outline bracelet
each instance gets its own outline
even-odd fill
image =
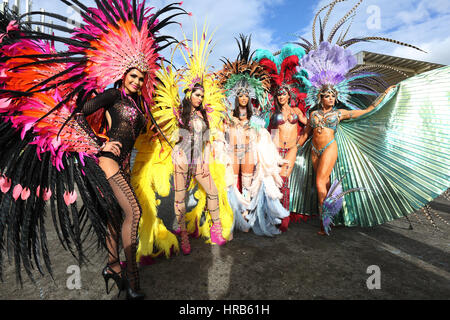
[[[374,106],[374,107],[378,106],[385,97],[386,97],[387,93],[385,91],[377,100],[375,105]]]

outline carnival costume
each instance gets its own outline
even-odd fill
[[[1,183],[0,230],[0,247],[14,257],[19,281],[21,261],[31,279],[34,266],[43,274],[42,257],[48,272],[52,272],[46,237],[45,220],[45,207],[49,203],[56,232],[63,246],[75,256],[80,264],[85,260],[83,243],[91,231],[95,232],[99,247],[107,248],[111,256],[119,260],[118,235],[122,233],[122,240],[127,260],[127,275],[118,276],[107,266],[103,272],[108,289],[108,278],[114,278],[120,288],[126,286],[139,289],[139,278],[136,262],[137,230],[140,217],[140,206],[129,183],[128,160],[135,140],[151,115],[147,110],[154,90],[156,71],[159,67],[161,57],[158,52],[174,42],[171,36],[154,35],[176,16],[186,12],[173,3],[153,14],[142,4],[125,0],[118,1],[112,0],[96,1],[98,8],[88,8],[76,0],[63,2],[79,11],[83,20],[82,24],[53,13],[30,12],[22,16],[41,14],[57,19],[61,23],[21,22],[26,25],[31,24],[43,25],[70,34],[66,37],[53,35],[13,27],[4,38],[1,46],[2,60],[0,67],[3,84],[0,90],[1,106],[0,144],[2,151],[0,157]],[[137,69],[146,75],[141,96],[127,96],[124,91],[109,89],[102,93],[107,86],[123,79],[130,69]],[[108,179],[97,163],[97,157],[109,157],[119,165],[121,170]],[[120,157],[101,151],[103,142],[114,140],[123,143]],[[107,111],[112,120],[111,128],[105,129],[104,115]],[[178,12],[159,22],[162,13],[176,11]],[[54,42],[67,46],[66,51],[56,51]],[[132,291],[128,290],[127,297],[143,297]],[[121,225],[130,225],[130,230],[120,230]],[[67,28],[64,23],[73,24],[75,28]],[[122,210],[126,221],[122,224]],[[9,240],[4,244],[5,234]]]
[[[234,177],[233,184],[228,187],[228,198],[234,212],[235,222],[235,228],[247,232],[250,228],[258,235],[272,236],[281,233],[277,227],[285,217],[289,216],[289,212],[280,203],[282,195],[279,189],[282,184],[279,165],[282,161],[268,131],[264,128],[265,124],[264,117],[268,111],[268,92],[270,88],[270,77],[256,61],[252,61],[250,50],[251,39],[241,35],[237,41],[240,51],[236,61],[231,62],[227,59],[223,60],[225,66],[218,74],[222,86],[226,91],[228,118],[226,132],[230,165],[228,167],[227,175]],[[239,106],[238,98],[242,95],[247,95],[249,99],[250,112],[252,116],[243,123],[235,116],[236,104]],[[232,164],[241,163],[252,159],[254,163],[254,169],[252,173],[241,172],[242,194],[238,188],[239,175],[234,172]]]
[[[330,141],[324,148],[319,149],[309,140],[299,152],[292,176],[292,180],[291,211],[308,215],[323,211],[322,219],[326,234],[333,222],[350,226],[375,226],[407,215],[421,208],[449,188],[450,168],[450,113],[447,98],[450,87],[449,68],[445,68],[419,75],[403,81],[393,90],[379,98],[374,104],[375,109],[358,118],[340,122],[340,111],[336,108],[326,114],[317,108],[310,109],[309,118],[311,128],[319,130],[332,129],[339,149],[337,161],[331,175],[331,181],[335,181],[329,191],[322,208],[318,208],[311,157],[311,151],[320,157],[334,140]],[[380,40],[416,48],[407,44],[381,37],[367,37],[347,39],[345,31],[333,45],[333,38],[355,11],[362,1],[358,2],[332,29],[326,41],[324,30],[331,12],[339,1],[334,1],[317,12],[313,27],[322,10],[329,9],[320,27],[320,37],[318,41],[313,28],[313,42],[302,38],[303,42],[299,43],[307,53],[300,62],[300,68],[307,70],[311,84],[308,91],[307,105],[312,107],[320,104],[320,94],[325,87],[335,94],[339,109],[352,110],[365,109],[384,85],[375,72],[383,68],[396,69],[385,65],[357,65],[356,58],[347,48],[353,44],[363,41]]]
[[[190,248],[185,230],[192,236],[205,238],[207,243],[223,244],[230,237],[233,220],[233,213],[227,199],[227,185],[225,179],[225,164],[215,157],[216,144],[222,145],[215,140],[219,137],[224,115],[223,95],[213,74],[208,73],[207,61],[209,54],[209,46],[213,36],[208,37],[206,27],[199,37],[195,28],[191,47],[187,46],[188,41],[186,37],[179,49],[187,66],[176,73],[170,65],[158,72],[160,82],[156,90],[155,104],[152,108],[152,112],[163,133],[149,142],[150,134],[141,136],[136,145],[138,152],[133,170],[132,181],[139,199],[143,207],[143,215],[139,233],[140,239],[138,257],[142,263],[162,254],[169,258],[171,253],[179,251],[178,241],[174,234],[181,234],[182,253],[189,254]],[[208,122],[194,113],[189,119],[189,124],[183,123],[181,100],[178,92],[179,84],[189,100],[194,88],[200,85],[204,90],[203,106]],[[158,214],[158,207],[163,199],[170,195],[171,191],[174,192],[176,223],[168,229]],[[209,163],[209,172],[205,177],[198,166]],[[187,199],[194,200],[193,209],[188,212]],[[212,221],[212,215],[219,213],[220,221]],[[211,145],[210,151],[206,146]],[[197,191],[192,195],[197,186]]]
[[[297,114],[293,113],[289,118],[285,120],[281,111],[276,108],[278,92],[287,91],[291,98],[288,104],[293,108],[299,108],[303,114],[306,114],[307,108],[305,101],[307,88],[310,84],[308,80],[306,71],[302,70],[298,70],[299,62],[305,54],[304,49],[293,44],[289,44],[284,46],[278,54],[273,55],[270,51],[261,49],[256,50],[254,59],[262,65],[269,74],[271,78],[270,102],[274,105],[270,114],[270,120],[268,126],[269,131],[276,130],[287,121],[293,124],[298,124],[298,135],[302,132],[303,126],[299,121]],[[283,182],[281,189],[283,195],[282,204],[286,210],[290,211],[290,183],[298,183],[292,181],[289,176],[282,176]],[[278,152],[284,160],[290,149],[282,146],[278,146]],[[291,219],[287,216],[283,221],[281,228],[285,232]]]

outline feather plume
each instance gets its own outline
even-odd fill
[[[306,71],[300,68],[299,62],[305,54],[305,50],[302,48],[289,43],[283,47],[278,55],[276,56],[267,50],[258,49],[255,53],[255,61],[259,62],[268,74],[271,80],[271,93],[270,91],[272,102],[279,88],[284,87],[290,91],[291,95],[291,106],[298,107],[305,113],[306,109],[305,101],[307,88],[310,86],[307,76]]]
[[[246,37],[240,33],[239,39],[235,38],[239,49],[239,52],[236,61],[232,62],[225,58],[221,59],[225,66],[217,74],[221,85],[226,91],[226,95],[228,99],[228,112],[230,116],[234,107],[234,101],[240,92],[244,91],[248,93],[250,99],[255,99],[263,110],[267,109],[266,96],[270,88],[270,77],[261,65],[257,62],[251,60],[253,53],[251,53],[251,36]]]
[[[356,43],[374,41],[383,41],[413,48],[422,51],[420,48],[393,39],[375,36],[354,38],[345,40],[351,26],[351,22],[346,30],[341,33],[335,45],[331,42],[338,31],[350,18],[354,18],[356,10],[361,4],[363,0],[358,0],[356,4],[334,25],[329,34],[326,41],[322,41],[325,37],[325,28],[331,13],[338,3],[346,0],[335,0],[320,9],[314,18],[312,43],[306,39],[300,38],[301,42],[294,43],[306,49],[307,54],[300,62],[301,67],[308,71],[310,81],[312,85],[308,90],[308,94],[307,105],[316,105],[320,90],[326,86],[334,87],[338,92],[338,100],[351,109],[364,107],[362,101],[368,100],[360,95],[375,95],[377,89],[383,87],[382,81],[375,80],[379,75],[375,73],[364,73],[365,70],[370,70],[375,72],[388,66],[369,66],[365,65],[356,67],[356,59],[347,48]],[[320,39],[321,43],[316,44],[315,23],[318,18],[320,22]],[[323,23],[320,14],[325,8],[329,8]],[[390,70],[400,71],[395,68],[389,67]]]

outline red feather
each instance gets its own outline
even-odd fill
[[[306,98],[306,94],[301,92],[298,87],[303,86],[302,82],[294,77],[297,72],[297,68],[299,65],[299,58],[296,54],[285,58],[281,65],[281,71],[279,74],[276,64],[271,60],[267,58],[264,58],[259,61],[260,65],[267,71],[269,75],[271,80],[272,93],[272,100],[276,95],[276,90],[283,85],[289,85],[292,99],[291,100],[291,106],[300,108],[305,115],[306,111],[306,107],[304,99]]]
[[[281,68],[280,77],[283,81],[282,80],[283,83],[292,84],[296,82],[298,82],[298,80],[293,78],[297,71],[296,68],[299,64],[299,60],[298,56],[294,55],[288,57],[284,59],[281,65]]]

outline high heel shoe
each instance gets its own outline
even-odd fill
[[[324,218],[323,211],[323,207],[319,207],[319,211],[320,225],[321,230],[317,232],[317,234],[322,236],[326,236],[330,235],[326,232],[325,226],[324,228],[323,216]]]
[[[216,244],[220,246],[224,245],[226,242],[222,235],[222,228],[221,224],[220,219],[216,219],[218,220],[213,220],[213,225],[210,230],[211,238],[211,242]]]
[[[124,287],[123,285],[123,289],[126,293],[126,299],[129,300],[142,300],[145,298],[145,294],[137,291],[132,288],[128,279],[126,275],[126,270],[123,270],[122,276]],[[123,291],[120,291],[118,297],[120,297],[120,293]]]
[[[113,265],[119,263],[119,261],[112,263],[108,263],[105,267],[102,272],[102,275],[105,281],[106,293],[109,294],[114,285],[114,283],[116,284],[119,291],[123,290],[123,282],[121,274],[114,271],[111,267]],[[110,288],[109,286],[109,280],[111,279],[115,280],[113,284]]]

